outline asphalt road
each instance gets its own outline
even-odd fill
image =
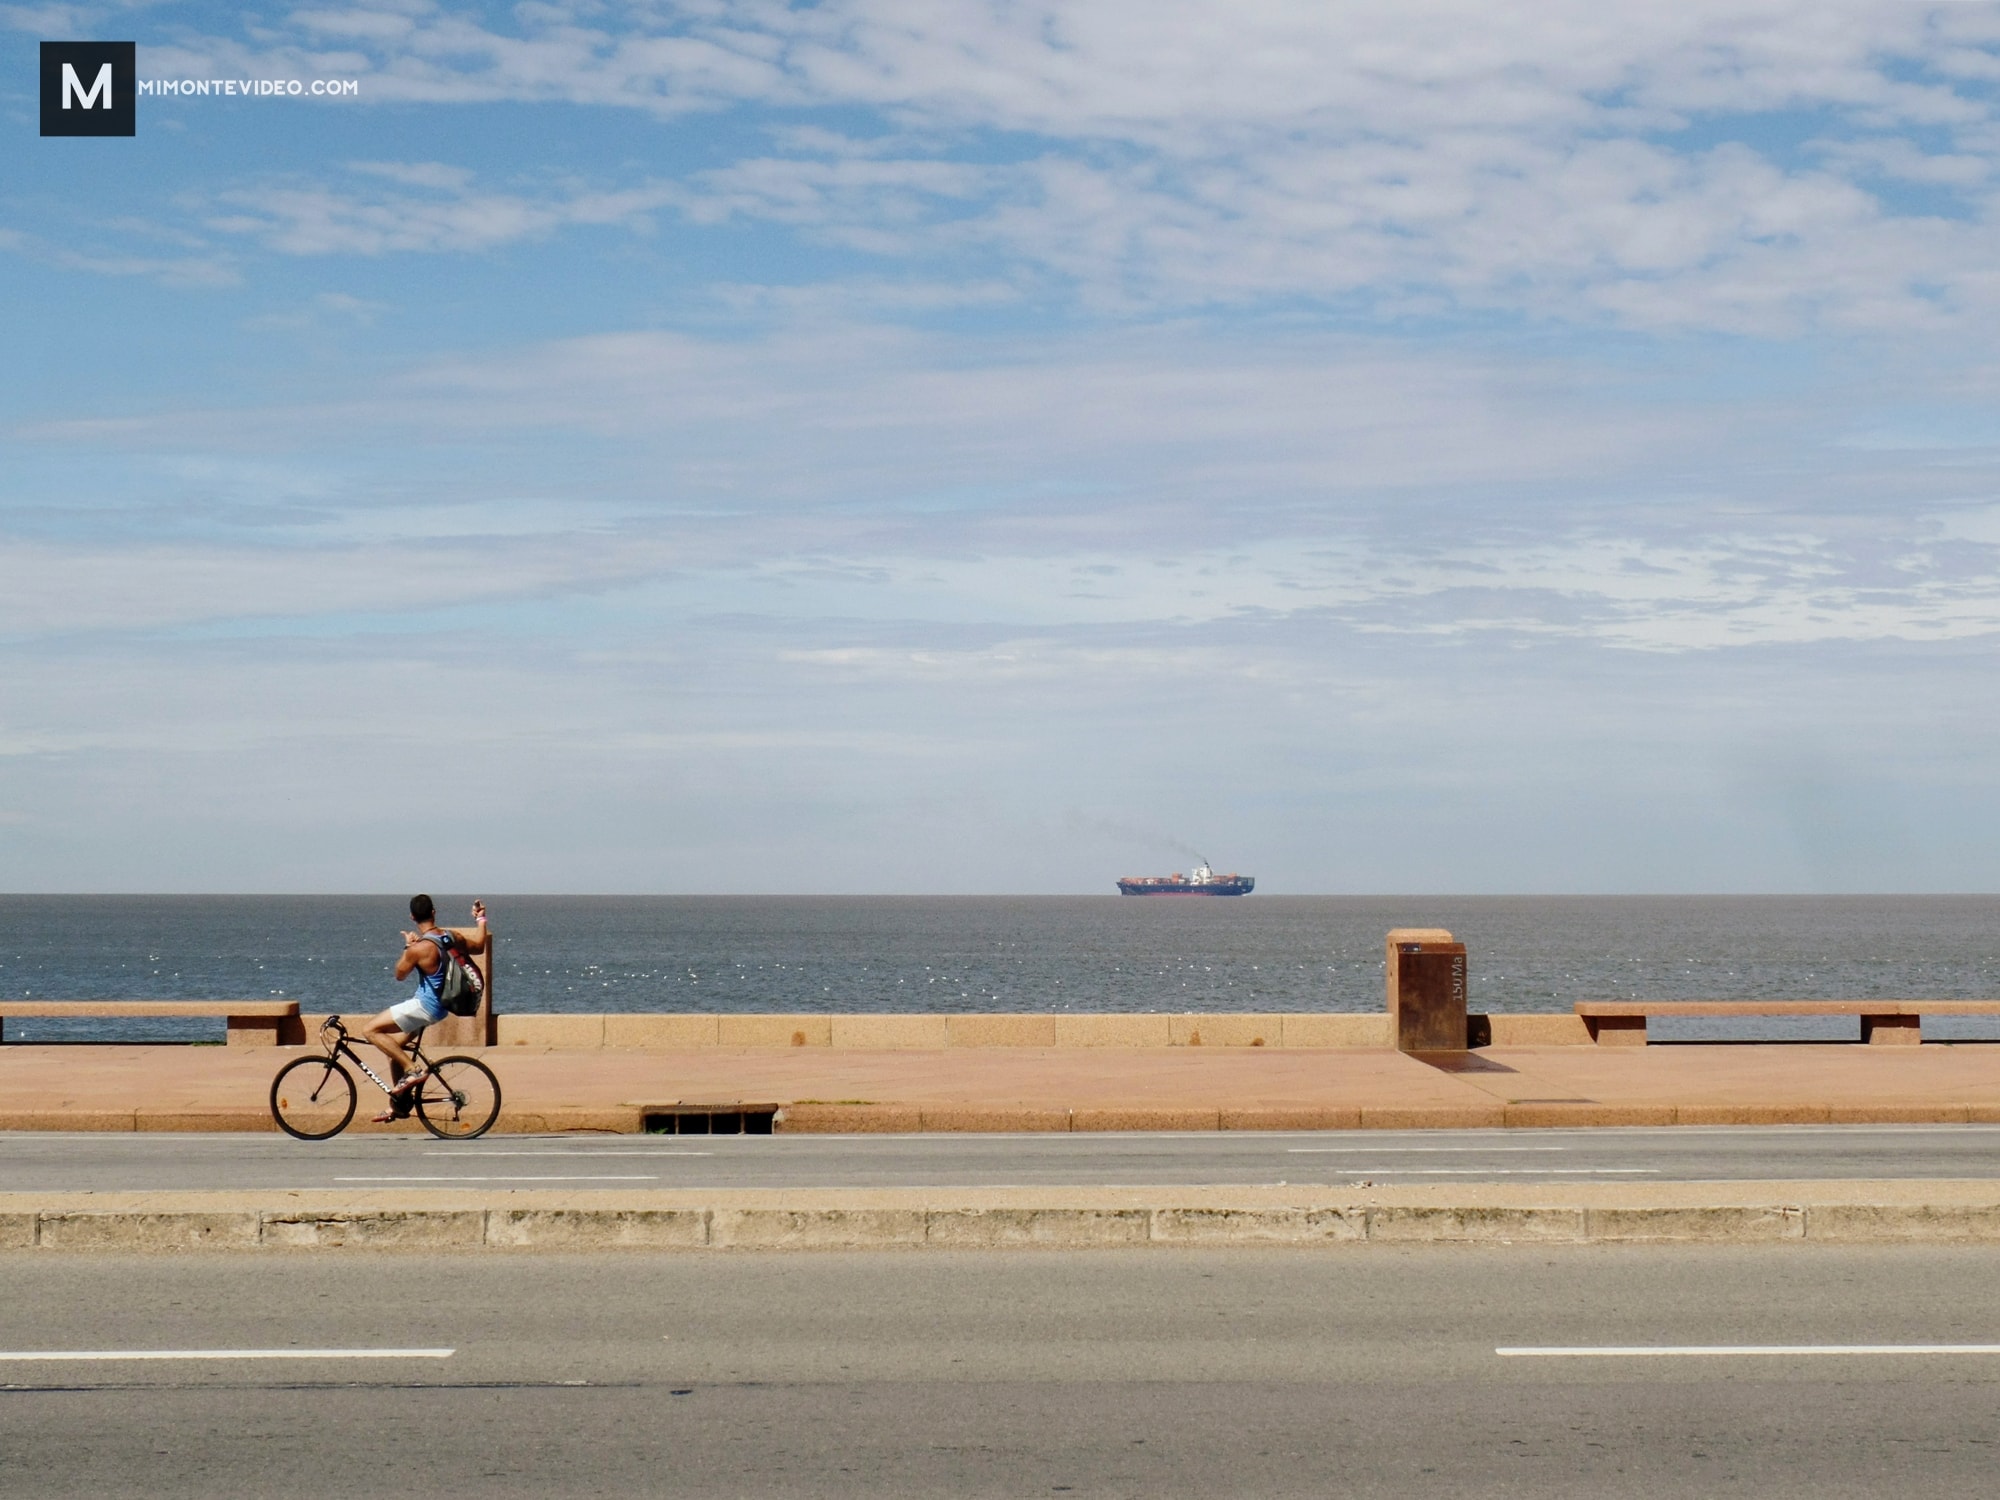
[[[458,1144],[421,1137],[349,1135],[310,1145],[275,1134],[0,1134],[0,1191],[44,1190],[297,1189],[475,1184],[499,1186],[672,1187],[1305,1184],[1495,1181],[1648,1181],[1766,1179],[2000,1177],[2000,1126],[1855,1126],[1390,1132],[736,1137],[494,1137]]]
[[[2000,1344],[2000,1250],[1580,1248],[1310,1252],[540,1257],[0,1257],[0,1493],[9,1497],[419,1494],[596,1496],[1440,1496],[1989,1496],[2000,1468],[2000,1354],[1879,1352],[1881,1346]],[[1501,1348],[1875,1345],[1864,1354],[1500,1355]],[[216,1350],[415,1350],[412,1356],[224,1358]],[[22,1360],[19,1355],[208,1351],[175,1360]]]

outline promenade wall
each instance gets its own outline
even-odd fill
[[[495,1044],[502,1047],[682,1051],[712,1048],[823,1048],[880,1051],[968,1048],[1127,1049],[1202,1047],[1255,1048],[1381,1048],[1395,1046],[1392,1018],[1385,1014],[1345,1013],[773,1013],[751,1014],[657,1013],[552,1014],[502,1013],[494,1017]],[[1592,1045],[1588,1029],[1577,1015],[1553,1014],[1498,1014],[1482,1018],[1492,1046]],[[320,1017],[304,1016],[306,1036],[314,1036]]]

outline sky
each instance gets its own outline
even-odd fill
[[[2000,252],[2000,6],[1828,0],[880,0],[411,4],[0,6],[0,890],[1091,893],[1205,858],[1272,893],[2000,891]],[[140,79],[354,80],[352,95],[142,97],[133,139],[39,138],[38,43],[135,39]]]

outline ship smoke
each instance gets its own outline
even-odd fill
[[[1170,835],[1119,820],[1092,816],[1075,809],[1068,809],[1064,818],[1065,830],[1073,834],[1089,832],[1127,842],[1170,851],[1197,863],[1205,862],[1205,855],[1193,845]]]

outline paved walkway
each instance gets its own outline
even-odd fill
[[[503,1131],[639,1130],[644,1105],[784,1105],[783,1130],[822,1131],[1392,1128],[1579,1125],[1940,1122],[2000,1122],[2000,1046],[1934,1044],[1907,1048],[1824,1045],[1492,1048],[1428,1062],[1384,1049],[1169,1048],[1130,1050],[995,1049],[879,1052],[814,1048],[709,1048],[685,1052],[494,1048],[485,1052],[504,1085]],[[266,1101],[271,1077],[297,1049],[11,1045],[0,1047],[0,1130],[223,1130],[271,1128]]]

